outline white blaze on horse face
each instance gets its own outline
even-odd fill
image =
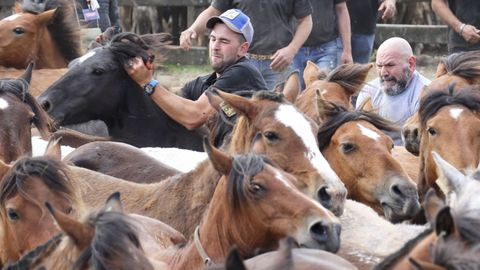
[[[290,188],[291,190],[292,187],[286,179],[280,172],[276,171],[275,170],[275,175],[276,179],[277,179],[288,188]]]
[[[85,61],[97,53],[95,51],[91,51],[87,53],[79,58],[78,63],[79,64],[81,64]]]
[[[459,108],[453,108],[449,110],[450,116],[454,119],[458,121],[458,119],[461,114],[464,110],[465,109]]]
[[[375,131],[368,128],[364,126],[359,123],[357,123],[357,125],[360,129],[361,133],[362,134],[376,141],[378,141],[381,136],[376,132]]]
[[[3,19],[4,20],[9,21],[13,21],[17,19],[21,14],[22,13],[16,13],[18,14],[14,14]]]
[[[281,104],[275,114],[276,119],[287,127],[291,128],[303,142],[307,150],[307,158],[313,166],[325,180],[333,180],[341,183],[339,178],[324,157],[320,152],[310,125],[305,116],[298,111],[293,105],[285,104]]]
[[[0,109],[3,110],[7,108],[8,108],[9,104],[8,103],[5,99],[1,98],[0,99]]]

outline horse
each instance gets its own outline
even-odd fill
[[[434,151],[445,157],[447,161],[457,168],[463,170],[467,171],[475,169],[480,159],[480,152],[479,148],[480,142],[477,135],[480,131],[479,127],[480,121],[479,115],[480,109],[480,96],[477,89],[463,89],[455,93],[452,86],[447,89],[433,91],[422,100],[419,111],[421,131],[419,189],[420,194],[424,194],[427,187],[434,187],[440,197],[443,194],[436,182],[438,176],[437,169],[430,153]]]
[[[80,30],[72,3],[68,0],[48,0],[45,4],[45,11],[41,13],[37,14],[26,12],[14,14],[4,19],[0,20],[0,35],[3,39],[0,43],[0,66],[24,69],[31,61],[35,61],[37,69],[50,68],[66,68],[68,63],[72,60],[82,55],[80,34]]]
[[[29,84],[31,79],[33,64],[31,63],[20,77],[13,79],[0,79],[0,116],[2,120],[0,123],[0,127],[2,131],[0,135],[0,158],[4,163],[9,163],[24,155],[32,155],[31,134],[31,130],[32,124],[36,127],[41,136],[45,139],[49,137],[52,121],[37,102],[35,98],[29,93]]]
[[[318,111],[317,100],[317,95],[325,100],[329,101],[347,108],[351,108],[351,97],[359,92],[370,70],[374,66],[371,64],[344,64],[339,66],[327,74],[323,73],[313,62],[308,61],[304,73],[304,79],[306,84],[306,88],[296,100],[295,105],[303,112],[318,124],[322,123],[321,117]]]
[[[108,133],[114,140],[124,142],[139,147],[155,146],[162,147],[174,147],[202,151],[201,137],[196,131],[190,131],[166,115],[144,92],[139,85],[130,78],[123,67],[127,61],[137,56],[148,58],[147,50],[148,46],[139,36],[132,33],[123,33],[114,37],[108,45],[94,49],[78,59],[64,76],[57,81],[38,97],[39,102],[58,125],[65,125],[76,124],[96,119],[104,121],[108,129]]]
[[[396,223],[412,217],[419,211],[420,206],[416,184],[409,177],[401,165],[392,155],[393,140],[381,131],[392,131],[396,129],[393,124],[373,113],[362,111],[349,111],[345,108],[322,100],[319,111],[325,120],[318,133],[319,148],[347,188],[348,192],[348,198],[364,203],[376,210],[379,214],[383,214],[389,221]]]
[[[66,68],[62,68],[58,69],[33,69],[32,73],[29,91],[33,97],[37,97],[47,89],[51,85],[69,70]],[[19,69],[0,67],[0,78],[15,78],[20,76],[24,73],[24,69]]]
[[[480,81],[480,51],[471,51],[451,54],[441,60],[437,67],[435,78],[422,92],[422,98],[430,91],[432,91],[445,88],[450,85],[454,86],[455,92],[469,85],[477,85]],[[420,150],[421,132],[419,131],[420,123],[418,112],[409,118],[402,128],[402,136],[406,149],[413,154],[419,155]]]

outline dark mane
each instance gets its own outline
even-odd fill
[[[430,228],[421,233],[416,237],[415,238],[408,241],[401,249],[394,253],[386,257],[383,261],[376,265],[373,269],[376,270],[384,270],[389,269],[396,263],[404,256],[408,254],[416,245],[431,233],[434,231]]]
[[[349,92],[354,93],[365,83],[365,78],[370,68],[366,68],[366,65],[356,64],[344,64],[339,66],[330,72],[324,80],[328,82],[333,82],[338,84],[342,87],[348,90]],[[365,76],[358,76],[363,73]]]
[[[258,100],[269,100],[274,101],[279,103],[283,103],[284,101],[284,97],[282,93],[278,93],[270,91],[265,90],[261,90],[254,93],[253,98],[257,99]]]
[[[441,61],[444,65],[447,73],[467,78],[474,78],[480,76],[480,67],[478,63],[480,62],[480,51],[472,51],[468,52],[455,53],[450,55],[442,59]]]
[[[70,0],[48,0],[45,4],[45,10],[58,9],[55,13],[54,20],[48,27],[49,31],[56,43],[61,53],[68,62],[82,55],[82,51],[80,35],[80,28],[78,23],[76,20],[76,16],[74,6]]]
[[[419,111],[421,126],[425,126],[428,119],[429,119],[443,107],[451,105],[461,105],[466,107],[470,110],[474,112],[480,112],[480,95],[478,94],[478,90],[476,91],[472,88],[465,88],[460,91],[454,92],[454,86],[450,85],[447,89],[439,91],[435,90],[426,95],[421,101]]]
[[[398,128],[394,126],[394,124],[387,120],[374,113],[369,112],[365,111],[350,111],[343,107],[329,102],[328,108],[326,108],[326,112],[327,120],[323,123],[318,132],[319,149],[322,150],[329,145],[332,137],[338,128],[344,124],[351,121],[363,120],[369,122],[377,128],[384,131],[396,131]]]
[[[93,269],[153,269],[153,267],[143,253],[143,251],[136,231],[136,227],[129,220],[127,215],[118,212],[104,210],[93,214],[88,219],[88,224],[95,228],[95,234],[90,245],[79,257],[72,266],[72,269],[83,269],[81,266],[88,265]]]
[[[32,200],[32,196],[29,196],[26,187],[27,181],[30,180],[29,176],[38,176],[48,188],[57,193],[71,202],[76,204],[75,190],[67,174],[68,168],[60,162],[48,157],[25,157],[18,160],[6,174],[3,179],[0,185],[0,204],[4,205],[7,199],[12,195],[17,192],[27,199]],[[6,215],[3,206],[0,211],[0,213],[4,218]],[[39,206],[41,210],[44,202],[33,202]]]
[[[437,265],[453,270],[458,270],[477,269],[480,264],[480,256],[478,256],[480,249],[480,243],[472,246],[467,246],[459,240],[455,239],[449,239],[447,240],[442,237],[438,239],[436,244],[432,247],[431,254],[432,261]]]
[[[247,181],[260,172],[264,169],[265,164],[270,164],[270,162],[265,156],[253,154],[248,154],[244,155],[238,155],[234,156],[233,162],[232,169],[228,178],[227,190],[230,195],[230,204],[233,210],[237,210],[242,209],[242,203],[247,199],[245,191],[245,181]]]

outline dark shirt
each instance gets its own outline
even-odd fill
[[[318,46],[322,44],[330,41],[338,37],[337,15],[335,6],[340,3],[347,1],[345,0],[315,0],[311,2],[313,10],[312,17],[313,25],[312,30],[308,38],[304,44],[304,46]]]
[[[99,16],[98,22],[97,20],[85,22],[84,17],[82,9],[88,9],[87,0],[77,0],[79,7],[77,7],[77,13],[82,24],[86,24],[88,28],[92,28],[99,27],[103,33],[107,28],[111,26],[120,27],[119,13],[118,8],[118,4],[117,0],[97,0],[100,6],[98,10]]]
[[[232,8],[237,8],[241,10],[250,17],[254,30],[253,40],[249,50],[250,53],[266,55],[271,54],[282,48],[287,46],[292,40],[295,32],[293,25],[293,18],[299,19],[312,14],[312,9],[309,0],[213,0],[211,5],[222,12]]]
[[[354,34],[371,35],[375,33],[376,23],[378,14],[379,2],[378,0],[347,0],[347,5],[350,17],[351,23],[351,33]]]
[[[480,0],[448,0],[449,7],[458,19],[463,23],[467,24],[474,25],[477,29],[480,28]],[[480,50],[480,44],[470,44],[465,41],[454,29],[450,28],[448,38],[448,47],[450,52],[468,51],[475,50]]]
[[[267,89],[265,81],[259,71],[244,57],[237,61],[237,62],[225,69],[221,76],[217,78],[217,76],[215,72],[209,75],[199,77],[187,83],[181,90],[181,95],[186,98],[192,100],[196,100],[210,87],[214,87],[226,92],[232,93],[245,90],[265,90]]]

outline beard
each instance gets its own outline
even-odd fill
[[[236,62],[238,60],[233,58],[234,59],[226,59],[220,62],[215,63],[211,62],[211,66],[214,71],[219,74],[222,74],[226,68],[227,68]]]
[[[406,87],[411,77],[412,72],[407,68],[409,67],[405,67],[403,71],[403,73],[401,77],[397,79],[393,76],[386,76],[380,77],[380,81],[382,85],[382,89],[386,94],[390,96],[394,96],[398,95],[402,93],[406,90]],[[385,81],[393,81],[396,83],[395,84],[391,86],[387,86],[385,85]]]

